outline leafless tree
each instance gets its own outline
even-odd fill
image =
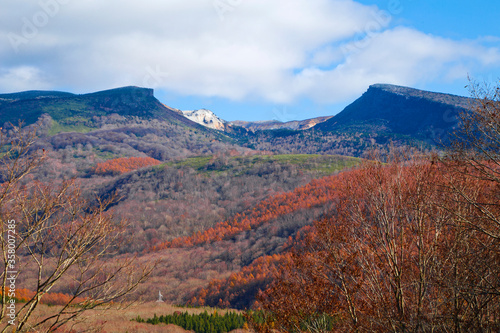
[[[470,111],[461,113],[461,126],[457,132],[450,153],[451,159],[447,161],[450,172],[463,177],[472,177],[489,182],[492,187],[500,188],[500,84],[495,87],[485,83],[478,83],[471,80],[468,86],[472,97]],[[450,181],[450,188],[461,196],[462,200],[475,208],[476,212],[473,216],[461,216],[471,227],[500,241],[500,215],[498,195],[487,198],[483,196],[477,197],[482,200],[475,200],[467,190],[456,187]]]
[[[0,164],[2,183],[0,187],[0,241],[3,271],[0,276],[2,302],[0,316],[0,331],[52,331],[74,320],[88,309],[103,307],[121,299],[134,290],[136,286],[146,280],[154,265],[139,265],[137,258],[128,257],[121,259],[113,256],[118,248],[125,225],[124,221],[116,221],[107,210],[110,200],[93,205],[85,200],[75,181],[62,181],[57,184],[44,184],[30,178],[30,173],[44,163],[45,152],[31,150],[36,139],[34,129],[23,129],[15,127],[8,135],[4,133],[1,138],[0,149],[2,153]],[[67,300],[50,315],[35,318],[34,314],[44,296],[61,285],[71,292]],[[9,307],[16,295],[15,289],[30,289],[32,293],[27,302],[15,304],[15,320]],[[34,277],[29,280],[25,275]]]

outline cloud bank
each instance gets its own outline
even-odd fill
[[[120,0],[42,0],[28,2],[8,1],[0,14],[2,42],[0,46],[0,91],[7,92],[34,89],[64,89],[76,92],[87,92],[127,85],[147,86],[185,96],[219,97],[237,101],[260,100],[272,103],[287,104],[304,98],[323,104],[340,102],[357,95],[371,83],[382,82],[409,85],[437,80],[452,81],[478,69],[500,67],[500,53],[497,40],[453,40],[426,34],[411,28],[393,25],[392,21],[405,7],[397,1],[391,1],[391,7],[382,9],[348,0],[172,0],[167,1],[147,0],[140,1]]]

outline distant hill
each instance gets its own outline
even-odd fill
[[[28,125],[35,123],[42,114],[48,114],[53,120],[58,121],[69,119],[89,120],[95,116],[108,116],[112,114],[117,114],[121,116],[135,116],[145,119],[156,119],[177,124],[181,124],[201,129],[202,127],[182,116],[178,110],[165,106],[154,97],[152,89],[129,86],[120,88],[79,95],[61,92],[30,91],[18,93],[0,95],[0,124],[7,122],[17,123],[21,119]]]
[[[363,95],[334,117],[316,126],[316,129],[329,132],[387,134],[395,136],[402,135],[425,141],[446,140],[448,135],[457,127],[459,113],[469,110],[473,104],[473,99],[454,95],[431,92],[406,87],[384,84],[374,84]]]
[[[280,129],[299,130],[305,130],[313,127],[320,123],[321,123],[333,117],[331,116],[326,116],[303,120],[298,120],[285,122],[281,122],[276,120],[262,121],[256,121],[252,122],[248,121],[231,121],[229,124],[242,127],[247,129],[253,132],[261,130],[276,130]]]
[[[240,126],[252,132],[272,130],[284,130],[299,131],[312,129],[327,132],[331,132],[341,135],[368,135],[373,134],[397,137],[401,135],[411,138],[426,141],[440,139],[445,139],[448,134],[455,129],[458,123],[458,114],[470,109],[473,104],[474,100],[470,98],[441,93],[432,92],[406,87],[387,84],[374,84],[359,98],[335,116],[326,116],[306,120],[282,122],[274,120],[264,121],[231,121],[231,125]],[[289,135],[294,135],[294,132],[278,132],[278,136]]]
[[[216,114],[209,110],[205,109],[198,109],[200,110],[186,111],[181,111],[185,117],[193,121],[206,127],[230,133],[234,132],[235,130],[240,133],[236,127],[239,127],[252,132],[267,130],[279,130],[283,129],[288,130],[305,130],[310,128],[329,119],[334,116],[326,116],[303,120],[296,120],[284,122],[276,120],[250,121],[243,121],[237,120],[228,122],[218,117]]]

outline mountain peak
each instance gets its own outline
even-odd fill
[[[211,111],[206,109],[200,109],[196,110],[181,111],[183,115],[190,120],[209,128],[220,130],[224,130],[226,121],[220,118]]]
[[[470,109],[473,101],[471,98],[457,96],[449,94],[432,92],[401,86],[386,84],[374,84],[359,98],[334,117],[318,126],[322,129],[332,131],[348,131],[360,133],[389,133],[393,135],[401,135],[410,136],[424,140],[439,142],[443,140],[458,126],[459,114]]]

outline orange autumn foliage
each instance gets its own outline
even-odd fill
[[[160,164],[161,162],[153,158],[149,157],[130,157],[128,158],[119,158],[113,159],[100,163],[98,163],[94,169],[94,173],[100,175],[117,175],[125,173],[141,168]]]
[[[73,297],[72,295],[60,293],[48,293],[43,295],[40,302],[43,304],[52,305],[65,305],[70,303],[75,304],[85,301],[85,299],[81,297]],[[31,298],[35,296],[35,292],[28,289],[16,289],[15,293],[15,297],[17,301],[22,302],[28,302]],[[6,293],[10,293],[8,287]],[[0,290],[0,297],[2,294]]]
[[[249,265],[244,267],[238,272],[232,274],[226,279],[219,279],[211,281],[207,287],[200,289],[192,299],[188,303],[195,306],[208,306],[227,307],[242,309],[259,307],[255,301],[255,297],[260,290],[265,289],[277,273],[279,264],[288,260],[289,254],[277,254],[270,256],[261,256]]]
[[[295,237],[290,236],[288,240],[283,246],[285,252],[279,254],[269,255],[265,255],[256,259],[249,265],[244,267],[239,271],[232,274],[227,279],[216,279],[211,281],[208,286],[197,291],[194,297],[189,300],[188,304],[196,306],[215,306],[223,308],[252,309],[259,309],[262,304],[255,297],[268,287],[279,273],[280,267],[289,264],[292,258],[292,253],[288,250],[299,247],[311,240],[316,235],[314,227],[307,225],[298,230]]]
[[[297,188],[291,192],[278,194],[260,202],[257,206],[241,213],[236,214],[233,218],[219,223],[203,232],[198,232],[190,236],[179,237],[156,246],[151,250],[159,250],[167,248],[173,248],[188,247],[212,243],[218,241],[230,239],[241,232],[254,229],[272,221],[277,218],[303,209],[322,206],[333,200],[337,195],[336,184],[338,181],[339,176],[329,176],[321,179],[314,180],[302,187]]]
[[[323,330],[335,332],[497,332],[500,327],[500,311],[498,291],[500,254],[498,239],[493,236],[492,216],[500,216],[498,201],[498,185],[480,175],[476,169],[460,166],[449,168],[439,163],[417,160],[399,161],[386,165],[382,163],[367,165],[362,169],[342,175],[335,210],[316,223],[302,244],[297,244],[288,262],[281,266],[279,273],[270,286],[259,298],[264,309],[271,313],[278,326],[273,329],[277,332],[299,331],[318,326]],[[257,332],[268,332],[266,327],[256,325]],[[484,218],[485,202],[490,215]],[[500,174],[498,166],[492,166],[491,170]]]

